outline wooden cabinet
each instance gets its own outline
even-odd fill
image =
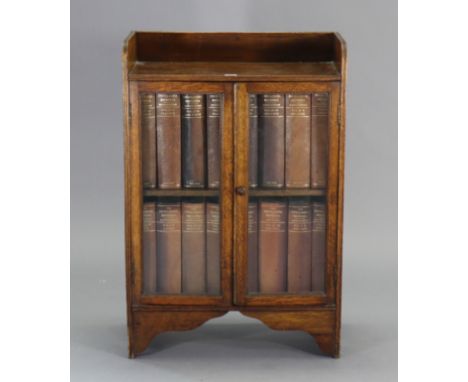
[[[346,66],[346,48],[341,36],[333,33],[187,33],[133,32],[125,42],[123,56],[123,98],[125,130],[125,192],[127,309],[130,358],[143,352],[155,336],[161,332],[193,329],[210,319],[234,310],[260,320],[274,330],[302,330],[312,335],[324,353],[335,357],[339,355],[341,309],[341,258],[344,162],[344,105]]]

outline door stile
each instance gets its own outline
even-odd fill
[[[248,226],[247,212],[248,206],[248,192],[249,188],[248,179],[248,138],[249,134],[248,113],[248,100],[247,85],[243,83],[237,83],[234,88],[234,150],[235,154],[234,167],[234,220],[235,224],[234,243],[234,263],[235,267],[234,292],[234,303],[238,305],[244,305],[247,292],[247,256]]]
[[[233,138],[233,111],[234,107],[233,94],[233,84],[224,84],[224,104],[223,125],[221,141],[221,151],[222,155],[221,162],[221,188],[220,192],[221,220],[221,260],[221,289],[223,292],[223,305],[232,305],[233,283],[232,284],[233,272],[233,208],[233,169],[234,165]]]

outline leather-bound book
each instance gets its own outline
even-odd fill
[[[306,198],[295,198],[289,200],[288,213],[288,292],[292,293],[311,292],[311,260],[312,238],[311,232],[312,220],[312,207],[310,201]]]
[[[258,113],[257,94],[249,94],[249,158],[249,186],[252,188],[256,188],[258,185]]]
[[[207,133],[207,178],[208,188],[219,188],[220,184],[221,152],[220,148],[221,146],[221,127],[222,105],[222,94],[208,94],[206,103],[207,109],[206,117]]]
[[[313,188],[322,188],[327,186],[328,157],[329,107],[329,97],[328,93],[314,93],[312,96],[311,131],[311,182]]]
[[[181,188],[181,130],[180,107],[180,97],[176,94],[166,94],[162,93],[156,95],[156,118],[157,142],[158,187],[164,189]]]
[[[221,269],[220,254],[220,205],[215,201],[207,200],[206,205],[206,269],[207,291],[208,294],[219,294],[220,292]]]
[[[259,116],[258,120],[259,138],[259,153],[261,186],[269,188],[280,188],[284,186],[285,167],[284,169],[285,155],[284,97],[282,94],[263,94],[258,96]]]
[[[157,253],[156,242],[156,203],[144,203],[143,210],[143,288],[145,294],[154,294],[156,291],[156,257]]]
[[[258,205],[257,200],[253,202],[249,202],[248,207],[248,292],[258,292],[259,289],[258,284]]]
[[[312,291],[325,291],[326,260],[326,208],[324,203],[320,202],[313,202],[312,205]]]
[[[193,94],[182,94],[182,143],[183,163],[182,167],[183,185],[186,188],[201,188],[205,187],[205,104],[203,95]]]
[[[310,118],[311,106],[310,95],[300,94],[288,94],[285,96],[286,110],[286,146],[286,163],[285,176],[286,187],[293,188],[310,188],[310,166],[311,162],[310,157],[311,133]]]
[[[259,291],[262,293],[280,293],[286,291],[287,263],[287,202],[280,200],[259,200],[259,242],[258,246],[259,264]]]
[[[181,293],[181,271],[182,267],[181,258],[181,207],[179,199],[167,199],[160,199],[156,205],[157,253],[157,275],[156,280],[158,293],[175,294]]]
[[[205,203],[198,199],[186,199],[182,204],[182,290],[184,294],[206,294],[206,259],[205,226]]]
[[[155,188],[157,185],[157,171],[156,164],[157,160],[156,155],[156,102],[154,94],[145,93],[141,95],[141,117],[142,139],[142,172],[143,184],[145,188]]]

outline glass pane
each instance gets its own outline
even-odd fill
[[[248,293],[281,294],[315,293],[325,292],[326,278],[326,196],[328,160],[329,93],[305,93],[278,94],[249,94],[249,180],[250,186],[248,212]],[[294,190],[294,196],[288,195],[287,190]]]
[[[142,144],[142,169],[144,202],[143,207],[143,294],[148,295],[160,294],[203,295],[221,295],[220,226],[220,214],[219,195],[221,158],[220,143],[223,108],[223,94],[206,94],[140,93]]]

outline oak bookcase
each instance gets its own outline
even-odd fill
[[[346,45],[338,33],[192,33],[132,32],[125,41],[122,55],[125,158],[125,216],[127,311],[130,358],[144,351],[156,335],[163,332],[189,330],[233,310],[257,319],[276,330],[302,330],[312,335],[323,353],[338,358],[340,349],[343,195],[345,128]]]

